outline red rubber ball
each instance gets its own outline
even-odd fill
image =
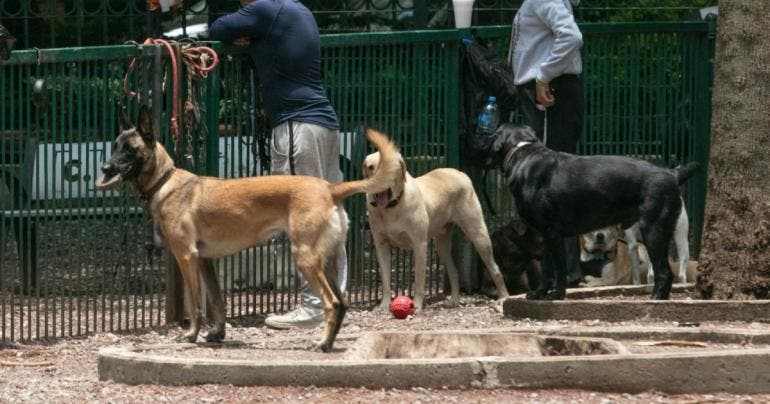
[[[395,318],[400,319],[405,319],[408,315],[413,315],[415,311],[414,304],[411,298],[407,296],[398,296],[392,300],[390,307],[391,312]]]

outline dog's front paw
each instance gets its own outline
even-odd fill
[[[566,290],[564,289],[555,289],[551,291],[545,296],[546,301],[547,300],[564,300],[566,296]]]
[[[459,306],[459,298],[457,297],[449,297],[445,302],[444,306],[447,308],[455,308]]]
[[[661,291],[654,291],[651,297],[651,300],[669,300],[669,294],[665,293]]]
[[[532,291],[531,291],[526,294],[526,299],[529,300],[544,300],[548,292],[546,289],[537,289]]]
[[[175,342],[180,343],[195,343],[197,340],[197,333],[187,332],[180,335],[175,338]]]
[[[214,343],[222,342],[225,337],[225,331],[226,330],[223,329],[219,330],[212,330],[207,333],[204,337],[204,339],[208,342],[216,342]]]
[[[660,286],[659,287],[657,283],[653,288],[651,299],[654,300],[668,300],[670,296],[670,291],[671,289],[670,284],[667,286]]]
[[[379,310],[384,312],[389,313],[390,311],[391,300],[389,299],[383,299],[379,307]]]
[[[499,313],[503,313],[503,303],[505,299],[506,298],[501,298],[503,299],[498,299],[491,302],[490,305],[495,311]]]
[[[328,353],[330,352],[332,348],[332,344],[327,341],[322,341],[315,343],[311,348],[312,351],[317,352],[321,352]]]

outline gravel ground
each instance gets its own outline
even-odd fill
[[[99,382],[97,372],[97,350],[103,347],[170,343],[180,331],[180,327],[166,326],[139,333],[121,334],[102,333],[85,338],[67,339],[46,343],[0,345],[0,402],[197,402],[326,402],[343,400],[352,403],[506,402],[559,403],[599,403],[664,402],[685,403],[708,402],[770,402],[770,395],[742,395],[720,394],[698,395],[669,395],[653,392],[632,395],[574,390],[450,389],[373,390],[349,388],[284,387],[240,387],[221,385],[206,385],[186,387],[150,386],[130,386],[112,382]],[[647,326],[669,326],[673,324],[639,323],[605,323],[598,321],[569,322],[565,321],[538,322],[526,320],[516,321],[504,318],[490,307],[490,301],[483,297],[466,295],[457,309],[446,309],[436,302],[407,320],[396,320],[380,311],[352,310],[347,317],[334,353],[323,357],[338,357],[355,337],[363,332],[381,330],[419,330],[563,327],[574,325],[602,328],[613,326],[628,328]],[[263,317],[251,317],[232,321],[228,325],[228,340],[244,342],[259,349],[266,359],[311,359],[317,354],[304,350],[320,334],[320,329],[277,331],[263,327]],[[768,324],[705,324],[700,327],[770,329]],[[196,352],[217,351],[212,348],[195,348]],[[636,351],[651,349],[636,347]]]

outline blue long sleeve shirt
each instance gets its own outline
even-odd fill
[[[310,123],[332,129],[339,129],[337,117],[325,93],[321,79],[320,35],[315,19],[311,12],[297,0],[257,0],[236,12],[219,18],[211,25],[209,32],[211,39],[228,43],[243,37],[250,39],[250,53],[256,67],[260,83],[264,107],[274,127],[288,120]]]

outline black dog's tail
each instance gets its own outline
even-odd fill
[[[685,166],[680,166],[675,169],[677,181],[680,186],[682,184],[696,173],[700,168],[700,164],[697,162],[691,162],[684,165]]]

